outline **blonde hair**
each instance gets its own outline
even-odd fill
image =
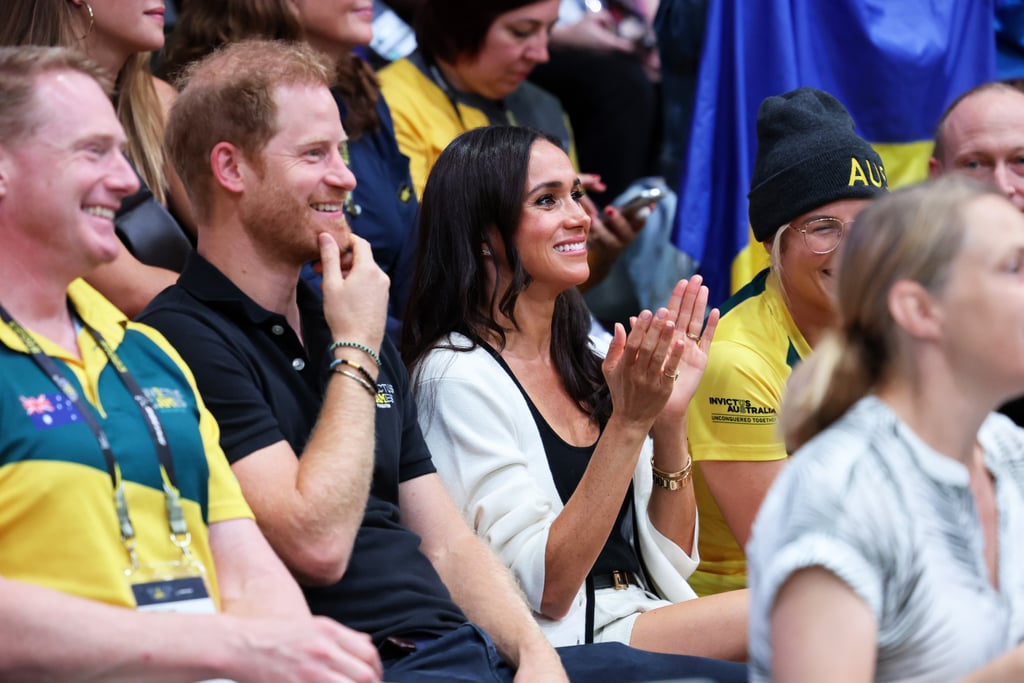
[[[782,244],[786,231],[790,228],[790,223],[786,223],[777,229],[771,241],[771,245],[769,249],[769,258],[771,271],[781,278],[782,268]]]
[[[149,65],[150,53],[137,53],[130,57],[119,73],[109,75],[115,82],[115,102],[119,119],[128,139],[128,156],[156,198],[164,204],[167,182],[164,170],[165,161],[162,143],[163,109],[152,82],[152,76]],[[33,45],[81,49],[81,29],[69,0],[3,0],[6,15],[0,23],[0,45],[17,46]]]
[[[153,78],[150,68],[150,53],[136,53],[130,57],[121,71],[117,80],[117,115],[127,135],[127,153],[154,196],[161,204],[166,204],[167,181],[165,171],[165,155],[163,147],[163,132],[165,121],[163,108],[153,84]]]
[[[904,338],[889,309],[888,294],[895,283],[902,280],[915,281],[934,294],[941,293],[948,282],[951,266],[963,243],[968,204],[984,195],[1002,196],[995,190],[963,176],[953,174],[894,192],[873,202],[858,216],[856,228],[851,231],[837,257],[836,290],[838,327],[820,340],[811,356],[794,371],[782,403],[780,424],[788,452],[794,451],[831,424],[886,378],[904,350]]]
[[[38,127],[39,118],[37,109],[46,103],[37,102],[35,92],[38,78],[49,73],[61,71],[77,72],[95,79],[104,92],[110,93],[110,82],[99,67],[80,52],[58,47],[25,46],[21,47],[0,47],[0,145],[6,145],[30,137]]]

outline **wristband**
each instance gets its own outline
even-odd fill
[[[330,362],[329,369],[333,371],[340,365],[346,365],[352,368],[361,375],[364,380],[372,386],[376,386],[376,381],[362,365],[345,358],[338,358]]]
[[[336,341],[331,343],[328,349],[329,353],[333,353],[337,348],[353,348],[361,351],[368,355],[373,360],[379,369],[381,366],[381,361],[379,355],[370,347],[357,342],[345,341]]]

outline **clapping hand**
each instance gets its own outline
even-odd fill
[[[676,340],[683,342],[681,358],[676,370],[679,374],[672,392],[659,418],[675,421],[684,419],[688,405],[694,394],[707,366],[708,354],[720,316],[718,308],[711,309],[705,323],[709,292],[700,275],[695,275],[688,280],[680,280],[673,290],[668,307],[669,316],[675,323]]]
[[[649,430],[658,415],[673,392],[677,370],[686,346],[677,336],[675,317],[667,308],[660,308],[655,313],[645,310],[632,320],[632,328],[628,335],[621,323],[616,323],[612,340],[602,368],[610,392],[614,418]]]

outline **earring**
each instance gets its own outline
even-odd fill
[[[481,248],[481,252],[480,252],[482,256],[491,256],[492,254],[491,250],[490,250],[486,245]]]
[[[87,0],[83,2],[83,4],[89,17],[89,23],[87,28],[84,34],[78,37],[79,40],[83,40],[90,35],[94,25],[94,12],[91,6]]]

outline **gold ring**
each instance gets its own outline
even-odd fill
[[[663,376],[671,378],[674,382],[678,379],[679,375],[679,371],[677,371],[673,373],[663,372]]]
[[[698,343],[700,343],[701,339],[701,336],[687,331],[686,336],[690,339]]]

